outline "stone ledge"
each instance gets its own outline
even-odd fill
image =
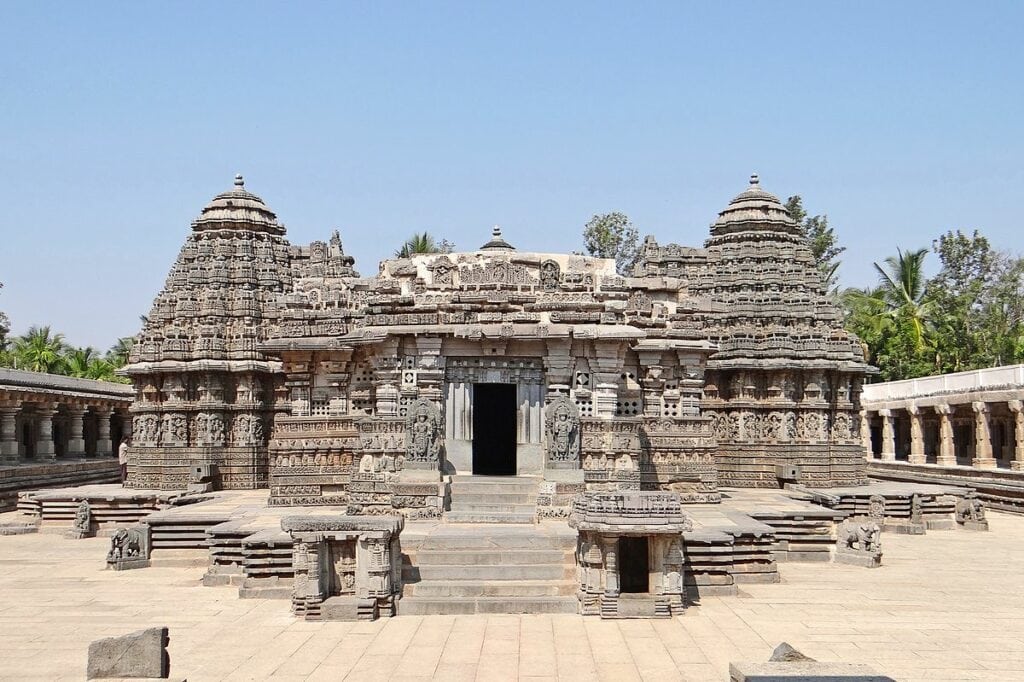
[[[729,663],[730,682],[895,682],[893,678],[876,673],[873,669],[864,664],[830,663],[811,661],[795,661],[791,662],[751,662]]]

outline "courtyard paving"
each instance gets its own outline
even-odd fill
[[[867,663],[899,680],[1024,680],[1024,517],[990,514],[992,532],[934,531],[923,537],[884,535],[884,567],[874,570],[831,564],[781,564],[782,585],[744,585],[739,597],[707,598],[681,618],[658,621],[605,621],[568,615],[506,616],[408,616],[368,623],[305,623],[290,616],[287,601],[238,600],[235,588],[201,587],[202,568],[161,567],[120,573],[102,570],[108,539],[68,540],[54,533],[0,537],[0,680],[83,680],[89,641],[154,625],[169,625],[172,676],[191,680],[445,680],[726,680],[729,661],[766,660],[774,646],[784,640],[819,660]]]

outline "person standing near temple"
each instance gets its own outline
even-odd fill
[[[118,449],[118,459],[120,467],[120,474],[122,486],[125,485],[127,477],[127,469],[129,448],[128,439],[126,436],[121,442]]]

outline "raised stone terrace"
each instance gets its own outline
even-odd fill
[[[865,663],[897,680],[1011,680],[1024,674],[1024,573],[1007,568],[1024,564],[1024,518],[992,513],[989,534],[956,529],[919,536],[886,534],[884,567],[870,572],[854,566],[780,563],[778,584],[742,584],[732,596],[705,596],[683,615],[664,620],[601,620],[570,614],[401,616],[370,622],[310,623],[293,618],[281,600],[239,599],[234,589],[202,587],[207,567],[156,564],[149,569],[124,572],[104,571],[102,558],[109,541],[101,537],[74,541],[46,532],[0,539],[0,680],[82,680],[89,641],[156,625],[169,625],[172,675],[191,680],[335,680],[432,679],[455,680],[726,680],[729,661],[766,661],[773,647],[784,640],[818,660]]]

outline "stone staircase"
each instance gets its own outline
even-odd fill
[[[399,613],[406,615],[494,613],[578,613],[578,606],[575,561],[576,533],[564,523],[547,522],[530,526],[516,524],[464,525],[439,524],[415,547],[406,549],[403,571],[403,597],[399,604]]]
[[[539,479],[526,477],[457,475],[452,477],[451,490],[451,508],[444,516],[449,523],[481,523],[532,524],[535,520]]]

